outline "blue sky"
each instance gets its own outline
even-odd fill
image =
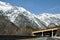
[[[46,12],[51,13],[60,13],[60,0],[0,0],[1,1],[10,3],[12,5],[16,6],[20,6],[33,13],[38,14]]]

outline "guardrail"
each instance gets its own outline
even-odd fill
[[[56,30],[60,29],[60,28],[50,28],[41,30],[34,31],[32,32],[33,36],[38,36],[33,34],[41,33],[42,36],[44,36],[44,32],[49,32],[50,30],[52,35],[51,36],[53,37],[54,32],[52,31]]]

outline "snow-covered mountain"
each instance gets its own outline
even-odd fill
[[[49,27],[60,26],[60,14],[54,14],[45,13],[38,15],[38,19],[42,21],[44,24],[45,25],[47,26],[45,27]]]
[[[8,3],[2,2],[0,0],[0,17],[1,15],[5,17],[6,20],[8,20],[13,23],[18,27],[24,27],[29,26],[35,29],[45,29],[49,27],[53,27],[58,26],[60,25],[60,14],[50,14],[46,13],[48,14],[45,13],[38,15],[33,14],[22,7],[13,6]]]

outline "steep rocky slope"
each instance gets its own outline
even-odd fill
[[[23,35],[27,36],[31,35],[29,36],[33,35],[31,34],[32,30],[31,28],[27,28],[25,27],[19,28],[14,24],[7,20],[6,20],[4,16],[0,16],[0,35],[18,35],[25,36]]]

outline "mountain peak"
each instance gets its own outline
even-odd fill
[[[0,1],[0,6],[9,6],[11,4],[4,2]]]
[[[6,11],[12,8],[12,7],[9,3],[3,2],[0,1],[0,10]]]
[[[27,10],[22,7],[12,6],[12,5],[10,5],[9,3],[4,2],[0,1],[0,10],[6,11],[11,9],[16,9],[16,10],[18,9],[19,11],[23,12]],[[16,9],[16,8],[18,8]]]

